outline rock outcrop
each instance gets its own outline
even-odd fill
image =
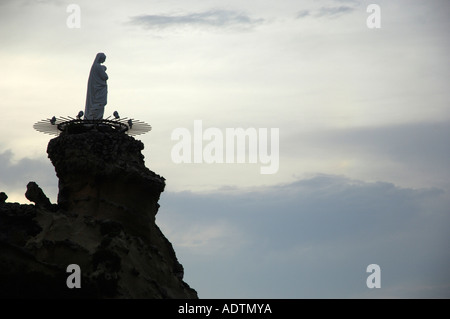
[[[35,204],[25,205],[6,202],[7,195],[0,192],[0,297],[50,298],[198,298],[196,291],[183,281],[184,269],[178,261],[173,247],[155,223],[155,217],[159,208],[158,200],[165,187],[165,179],[148,169],[144,163],[144,157],[141,152],[145,145],[124,133],[94,131],[71,134],[64,132],[49,142],[47,152],[59,179],[58,204],[52,204],[36,183],[30,182],[27,187],[26,197]],[[67,282],[72,275],[69,265],[79,265],[81,274],[81,288],[69,288]]]

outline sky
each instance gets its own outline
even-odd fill
[[[97,52],[105,52],[108,77],[108,100],[105,117],[117,110],[121,116],[139,119],[152,125],[152,132],[135,137],[143,142],[146,166],[166,178],[166,189],[161,197],[157,223],[172,244],[185,271],[185,281],[204,298],[450,298],[450,222],[450,154],[449,55],[450,3],[446,0],[354,1],[350,0],[219,1],[215,0],[115,1],[4,0],[0,2],[0,98],[0,190],[9,195],[8,201],[28,203],[24,195],[28,181],[36,181],[54,203],[58,192],[56,175],[46,153],[47,142],[53,137],[33,130],[33,123],[54,116],[76,116],[84,107],[89,70]],[[230,129],[279,130],[279,137],[269,149],[279,168],[272,174],[261,174],[261,156],[256,163],[178,163],[173,159],[174,131],[190,132],[192,149],[210,143],[200,133],[200,142],[193,137],[201,120],[203,133],[209,129],[223,133]],[[380,265],[381,288],[367,288],[367,265]],[[379,11],[368,10],[370,4],[376,4]],[[379,27],[370,27],[375,20]]]

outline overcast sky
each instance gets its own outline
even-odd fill
[[[446,0],[358,1],[354,0],[262,1],[91,1],[0,1],[0,111],[0,190],[8,193],[9,201],[28,202],[24,196],[27,182],[35,180],[56,203],[57,179],[45,152],[50,136],[32,130],[35,122],[53,116],[75,116],[84,106],[89,70],[97,52],[105,52],[109,78],[106,117],[116,110],[122,115],[150,123],[154,130],[137,138],[144,142],[146,165],[168,180],[156,221],[173,244],[185,271],[185,280],[204,298],[309,298],[450,297],[450,236],[447,228],[450,221],[450,154],[449,55],[450,3]],[[173,131],[179,127],[194,132],[194,120],[202,120],[203,129],[212,128],[279,128],[279,170],[274,174],[260,175],[261,164],[175,164],[171,157]],[[366,287],[367,265],[380,264],[382,288],[372,290]],[[379,4],[381,28],[368,28],[368,5]],[[73,11],[66,12],[71,3],[80,7],[80,27],[70,28],[67,23]]]

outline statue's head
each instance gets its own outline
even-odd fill
[[[106,55],[103,53],[99,53],[96,55],[95,62],[99,63],[103,63],[106,59]]]

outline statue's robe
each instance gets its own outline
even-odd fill
[[[106,73],[106,67],[100,64],[105,61],[106,57],[104,53],[98,53],[91,68],[89,77],[88,81],[86,101],[84,116],[85,119],[90,119],[98,120],[103,118],[104,110],[105,106],[107,103],[107,84],[108,76]]]

